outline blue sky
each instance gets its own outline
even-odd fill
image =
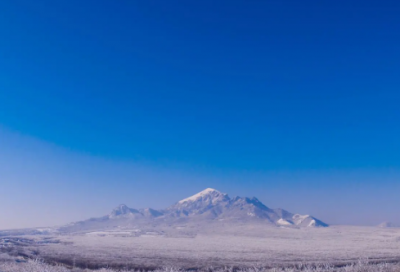
[[[400,4],[396,1],[255,1],[90,1],[6,0],[0,2],[0,129],[1,167],[0,180],[7,190],[21,192],[21,196],[7,196],[0,208],[0,214],[10,216],[10,207],[23,210],[29,208],[40,220],[21,223],[16,217],[3,227],[59,223],[108,211],[107,207],[124,202],[131,205],[165,205],[207,187],[214,187],[232,194],[256,195],[267,204],[319,215],[335,223],[354,223],[373,224],[380,220],[400,221],[400,215],[390,206],[400,204],[392,192],[399,187],[400,149],[399,71],[400,65]],[[63,210],[58,219],[49,220],[39,214],[41,205],[48,207],[50,215]],[[342,218],[337,218],[340,205],[354,207]],[[317,209],[312,201],[298,201],[306,198],[327,203]],[[36,204],[35,194],[45,196]],[[56,196],[66,199],[58,205]],[[334,206],[339,197],[342,204]]]

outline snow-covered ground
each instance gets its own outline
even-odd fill
[[[235,270],[230,267],[218,268],[210,267],[197,271],[202,272],[230,272],[234,271],[239,272],[400,272],[400,264],[386,263],[374,264],[368,263],[368,260],[363,260],[361,259],[354,263],[346,266],[336,267],[330,264],[322,264],[314,266],[300,263],[291,267],[278,267],[274,268],[256,267],[240,269]],[[50,265],[43,262],[42,261],[32,260],[21,262],[10,261],[2,262],[0,257],[0,271],[3,272],[134,272],[138,272],[138,270],[132,270],[104,268],[93,270],[86,268],[69,268],[59,265]],[[165,267],[152,270],[150,272],[183,272],[183,270],[173,267]]]
[[[384,262],[400,261],[400,229],[394,228],[362,227],[335,226],[327,228],[305,228],[301,229],[268,227],[257,225],[245,225],[224,230],[211,226],[194,234],[187,229],[165,231],[163,235],[147,231],[138,236],[126,236],[127,232],[120,232],[97,233],[77,235],[62,235],[48,239],[44,242],[39,241],[45,236],[29,236],[39,246],[31,245],[28,240],[24,248],[27,253],[36,250],[41,259],[71,264],[72,260],[82,266],[97,267],[108,266],[117,267],[124,266],[138,268],[146,267],[150,268],[170,266],[183,268],[212,266],[217,267],[228,266],[251,267],[255,265],[273,267],[300,263],[325,263],[340,264],[353,262],[360,258],[368,258],[373,261]]]

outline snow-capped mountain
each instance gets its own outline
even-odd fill
[[[240,197],[231,197],[214,189],[209,188],[190,197],[179,201],[170,207],[164,210],[144,209],[132,209],[125,205],[120,205],[113,210],[110,214],[99,218],[93,218],[88,220],[70,224],[59,229],[61,231],[76,231],[119,228],[126,228],[136,226],[160,226],[167,225],[169,226],[187,224],[194,224],[202,226],[208,223],[214,223],[223,222],[247,224],[255,223],[281,227],[327,227],[327,224],[309,215],[304,215],[294,214],[282,209],[273,209],[269,208],[256,198]]]
[[[305,215],[293,214],[282,209],[271,209],[266,206],[256,198],[240,197],[231,198],[226,194],[213,189],[209,188],[201,192],[188,198],[182,200],[164,211],[165,215],[188,218],[201,218],[215,220],[226,220],[246,222],[247,221],[265,221],[265,223],[280,226],[298,226],[305,227],[326,226],[328,225],[310,215]]]

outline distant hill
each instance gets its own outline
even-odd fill
[[[380,224],[379,223],[378,227],[385,228],[400,228],[400,225],[398,224],[397,224],[390,222],[384,222]]]
[[[292,213],[282,209],[273,209],[269,208],[256,198],[240,197],[231,197],[214,189],[209,188],[180,201],[168,208],[163,210],[147,209],[134,209],[130,208],[125,205],[120,205],[113,210],[109,214],[99,218],[94,218],[69,224],[58,229],[61,232],[78,232],[97,231],[117,229],[125,229],[138,227],[142,228],[147,227],[157,228],[157,226],[178,226],[187,224],[194,225],[199,228],[206,226],[211,223],[248,224],[256,223],[279,227],[328,227],[328,225],[320,220],[309,215],[301,215]]]

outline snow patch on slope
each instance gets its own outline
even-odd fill
[[[280,218],[277,222],[277,224],[285,226],[291,226],[294,224],[286,220],[281,218],[281,220]]]
[[[313,221],[312,219],[308,225],[308,227],[315,227],[316,226],[316,222],[313,218]]]

